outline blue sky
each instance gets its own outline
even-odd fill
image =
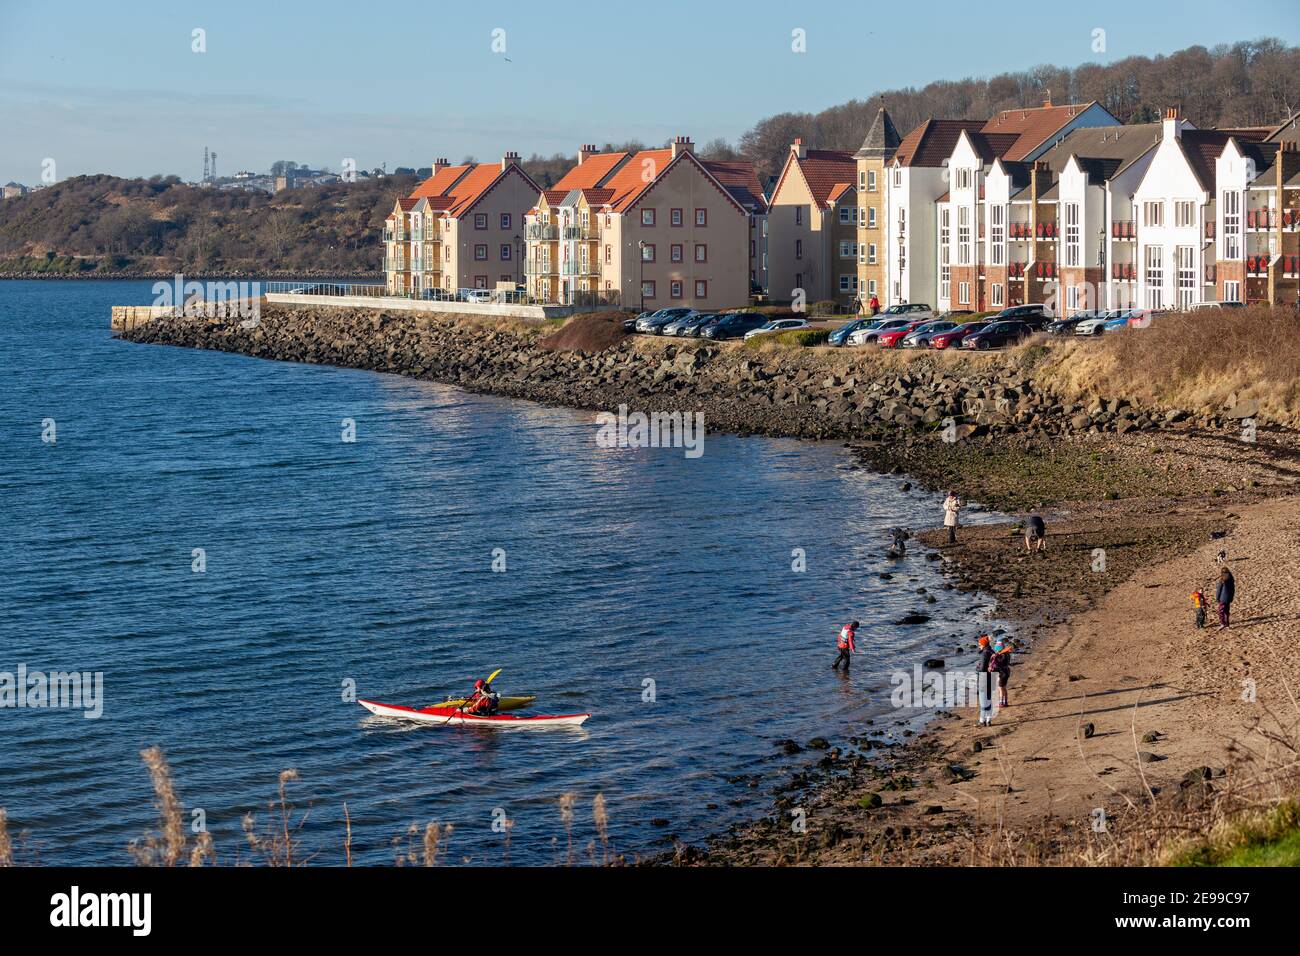
[[[198,179],[205,144],[219,153],[219,171],[264,170],[277,158],[338,169],[346,156],[363,167],[428,164],[434,156],[497,158],[505,151],[573,153],[581,142],[639,139],[653,144],[682,133],[701,143],[719,135],[734,140],[758,118],[785,110],[813,111],[881,89],[1056,63],[1067,66],[1270,35],[1300,43],[1300,0],[1259,0],[1233,7],[1217,1],[1052,3],[1037,6],[1035,38],[1028,37],[1025,10],[941,0],[897,4],[640,0],[461,3],[376,2],[254,3],[240,0],[35,3],[0,0],[0,181],[37,182],[44,158],[55,159],[57,178],[100,171],[129,176],[163,172]],[[791,32],[806,30],[807,53],[792,53]],[[1106,30],[1106,53],[1091,50],[1095,28]],[[206,31],[206,53],[192,52],[194,29]],[[493,30],[503,30],[505,52],[493,52]],[[979,9],[1002,9],[995,18]]]

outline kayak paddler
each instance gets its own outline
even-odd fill
[[[844,672],[848,672],[850,665],[850,655],[856,650],[855,641],[855,634],[860,622],[855,620],[844,626],[839,633],[837,641],[838,655],[832,667],[838,670],[843,662]]]
[[[499,707],[499,695],[482,679],[478,679],[475,683],[473,692],[467,699],[462,709],[470,714],[481,715],[492,715],[496,713]]]

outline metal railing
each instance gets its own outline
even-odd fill
[[[526,231],[526,238],[530,239],[547,240],[559,239],[559,226],[552,224],[539,224],[535,223],[527,226]]]

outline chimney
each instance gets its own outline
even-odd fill
[[[449,165],[447,158],[436,158],[432,163],[432,173],[436,175],[441,170],[447,168]]]
[[[1279,151],[1276,156],[1275,163],[1277,170],[1277,185],[1279,201],[1279,207],[1281,209],[1284,184],[1300,171],[1300,146],[1294,141],[1284,141],[1279,144]]]
[[[683,152],[693,152],[693,144],[689,137],[683,136],[676,136],[673,140],[671,148],[671,155],[674,160]]]
[[[588,158],[597,153],[597,147],[593,144],[584,144],[579,147],[577,160],[579,166]]]
[[[806,158],[806,150],[801,137],[795,137],[791,146],[791,151],[797,159],[802,159]]]
[[[519,154],[513,151],[505,152],[501,165],[503,171],[508,169],[510,166],[519,164]]]
[[[1162,137],[1165,139],[1181,137],[1181,124],[1179,116],[1178,109],[1174,107],[1170,107],[1165,110],[1162,131]]]

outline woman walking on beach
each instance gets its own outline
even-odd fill
[[[956,530],[958,526],[958,515],[962,504],[961,500],[954,491],[949,491],[943,503],[944,516],[944,524],[947,529],[947,540],[949,544],[956,544]]]
[[[1230,570],[1226,568],[1222,569],[1216,591],[1216,600],[1220,625],[1223,629],[1229,627],[1230,621],[1230,609],[1235,596],[1235,580]]]

